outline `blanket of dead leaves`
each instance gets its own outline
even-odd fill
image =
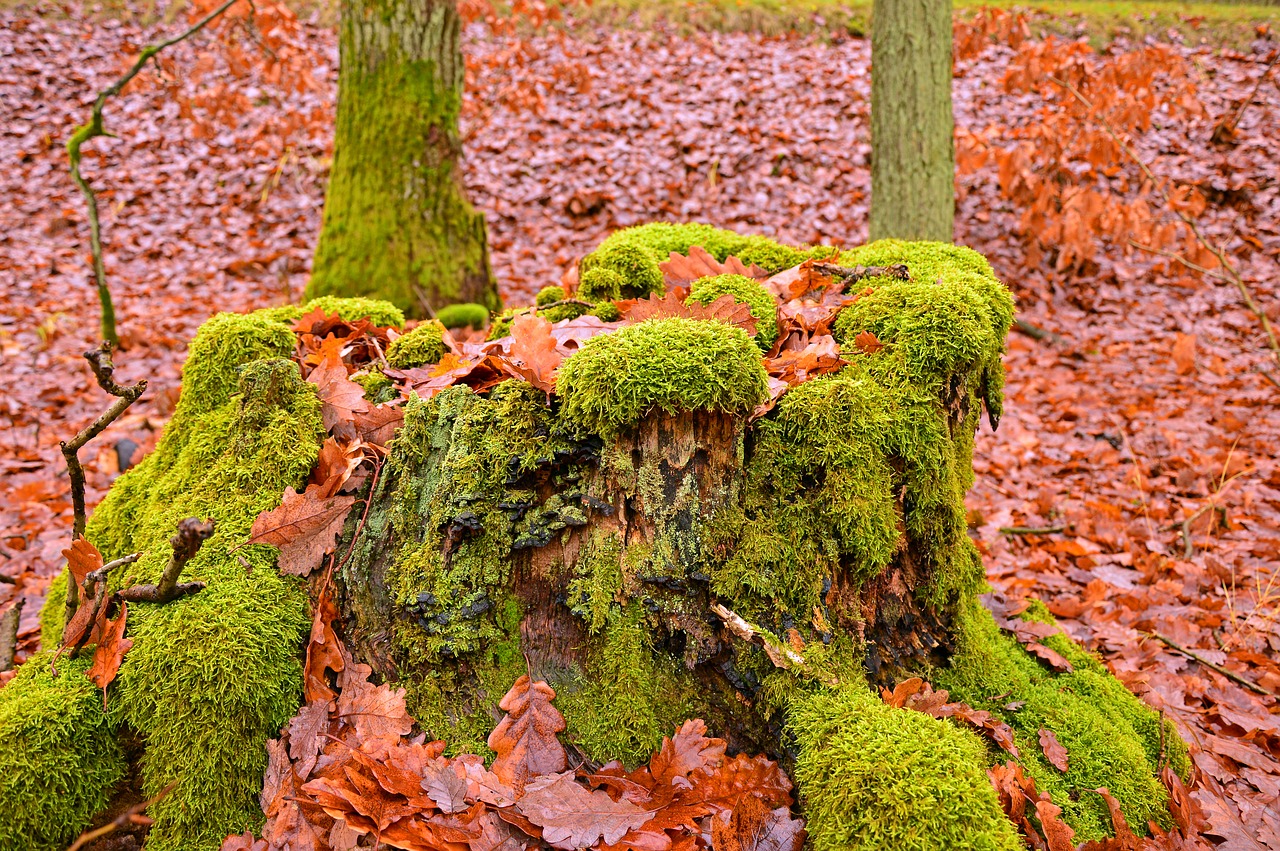
[[[1280,392],[1259,324],[1175,214],[1182,211],[1232,262],[1274,323],[1280,316],[1280,71],[1268,64],[1274,44],[1260,40],[1252,53],[1119,43],[1101,55],[1070,43],[1029,41],[1016,15],[989,13],[957,28],[958,241],[984,252],[1018,297],[1024,319],[1057,335],[1040,341],[1016,332],[1009,341],[1007,413],[998,432],[979,434],[970,523],[994,584],[1010,595],[1041,595],[1072,634],[1101,653],[1121,680],[1178,721],[1194,747],[1207,838],[1226,847],[1280,849],[1280,577]],[[792,241],[863,242],[869,189],[869,46],[864,40],[560,29],[521,38],[476,23],[467,31],[466,184],[489,219],[493,260],[508,303],[523,304],[614,228],[655,219],[704,221]],[[149,449],[174,406],[186,341],[209,314],[299,299],[316,237],[329,159],[337,58],[333,31],[293,20],[273,34],[295,73],[267,73],[216,37],[178,45],[107,108],[107,125],[121,137],[94,141],[83,168],[100,192],[107,263],[126,351],[117,357],[119,381],[151,380],[146,398],[84,452],[92,505],[122,467]],[[85,209],[67,173],[64,140],[151,34],[124,20],[90,20],[74,8],[0,12],[0,364],[5,378],[0,443],[0,607],[24,599],[21,657],[35,649],[37,607],[69,541],[70,495],[58,445],[107,406],[79,354],[97,341]],[[1164,198],[1121,153],[1099,116],[1167,183]],[[1092,96],[1088,109],[1069,90]]]

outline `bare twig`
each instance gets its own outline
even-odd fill
[[[1086,109],[1093,120],[1097,122],[1128,158],[1136,164],[1165,204],[1188,228],[1201,246],[1213,254],[1222,268],[1224,277],[1235,286],[1245,307],[1255,316],[1266,336],[1274,360],[1280,367],[1280,342],[1265,310],[1256,303],[1249,288],[1222,248],[1205,237],[1195,220],[1174,205],[1167,189],[1150,168],[1125,141],[1105,117],[1097,114],[1093,103],[1068,81],[1049,76],[1049,80],[1064,89]]]
[[[1247,97],[1243,99],[1229,118],[1219,122],[1215,127],[1211,136],[1211,140],[1217,143],[1223,143],[1231,141],[1235,134],[1236,127],[1248,106],[1252,103],[1262,85],[1268,78],[1272,69],[1280,57],[1280,50],[1273,50],[1267,65]]]
[[[82,145],[94,138],[113,135],[104,128],[103,110],[108,98],[118,95],[129,82],[160,52],[193,36],[239,0],[227,0],[222,5],[180,35],[157,44],[144,47],[130,69],[113,84],[99,93],[95,99],[89,122],[77,128],[67,142],[66,147],[69,156],[71,176],[86,200],[90,227],[90,244],[95,278],[102,310],[101,323],[102,338],[113,345],[118,343],[113,305],[107,283],[103,260],[99,217],[96,194],[80,171]]]
[[[812,268],[821,274],[843,278],[847,284],[875,277],[887,277],[905,281],[910,280],[910,274],[907,266],[903,264],[895,264],[884,266],[867,266],[845,267],[837,265],[824,263],[814,263]]]
[[[801,674],[813,678],[830,686],[838,685],[838,681],[833,677],[814,671],[808,664],[804,657],[765,630],[750,623],[720,603],[714,602],[710,605],[711,611],[723,621],[729,632],[741,639],[761,646],[767,656],[775,667]]]
[[[1015,526],[1013,527],[1001,527],[997,530],[1002,534],[1007,535],[1043,535],[1064,532],[1067,528],[1066,524],[1061,524],[1052,526],[1040,527]]]
[[[565,298],[542,305],[536,305],[535,308],[537,312],[545,311],[558,306],[572,305],[581,306],[589,309],[596,308],[596,304],[582,300],[573,298]]]
[[[1144,634],[1159,641],[1175,651],[1215,671],[1242,686],[1260,695],[1271,697],[1275,697],[1275,694],[1245,678],[1205,658],[1160,634],[1152,632],[1148,632]]]
[[[173,552],[157,584],[138,585],[118,592],[117,597],[128,602],[145,602],[162,604],[179,597],[196,593],[206,587],[204,582],[178,583],[181,574],[186,565],[195,555],[207,539],[214,533],[215,525],[212,520],[200,521],[194,518],[186,518],[178,523],[177,533],[170,539]]]
[[[146,810],[171,792],[177,785],[176,781],[171,783],[150,799],[135,805],[117,816],[114,820],[98,828],[83,832],[67,851],[80,851],[95,841],[110,835],[131,825],[138,826],[149,826],[153,820],[144,814]]]
[[[67,465],[73,500],[73,541],[84,535],[86,525],[85,480],[84,472],[78,457],[78,451],[114,421],[143,394],[147,387],[147,382],[144,378],[132,386],[124,387],[114,382],[113,377],[114,366],[111,359],[112,343],[106,341],[97,348],[84,353],[84,357],[88,360],[100,387],[118,399],[91,424],[80,432],[70,441],[60,442],[61,450]],[[65,610],[65,622],[69,623],[79,604],[78,590],[73,583],[68,583]]]
[[[10,608],[0,615],[0,672],[11,670],[17,652],[19,627],[26,598],[19,597]]]
[[[1058,344],[1064,344],[1068,341],[1056,333],[1040,327],[1022,318],[1014,318],[1013,329],[1022,333],[1038,341],[1048,340],[1053,343]]]

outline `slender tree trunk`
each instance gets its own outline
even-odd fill
[[[387,299],[413,315],[427,315],[450,302],[477,302],[496,309],[498,298],[489,264],[484,219],[465,199],[458,168],[462,151],[458,128],[464,74],[459,18],[453,0],[343,0],[340,36],[340,75],[334,158],[313,274],[307,295],[366,295]]]
[[[951,242],[952,238],[954,207],[954,152],[951,92],[952,68],[952,8],[949,0],[874,0],[872,28],[872,184],[870,222],[870,239],[891,237]]]

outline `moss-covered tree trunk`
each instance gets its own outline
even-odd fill
[[[323,225],[307,295],[375,296],[392,302],[411,315],[425,316],[451,302],[476,302],[494,310],[499,301],[489,265],[484,217],[466,201],[459,173],[461,150],[458,125],[464,75],[459,16],[452,0],[344,0],[341,19],[339,88],[334,160],[325,202]]]
[[[951,98],[952,64],[952,4],[947,0],[874,0],[872,27],[872,97],[871,102],[872,182],[869,230],[872,239],[891,238],[951,241],[954,211],[954,123]]]

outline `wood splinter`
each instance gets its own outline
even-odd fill
[[[177,583],[186,565],[196,554],[207,539],[213,535],[216,524],[211,520],[200,521],[195,518],[187,518],[179,522],[177,533],[169,540],[174,551],[157,584],[137,585],[119,592],[119,599],[130,602],[166,603],[174,599],[196,593],[206,587],[204,582]]]

